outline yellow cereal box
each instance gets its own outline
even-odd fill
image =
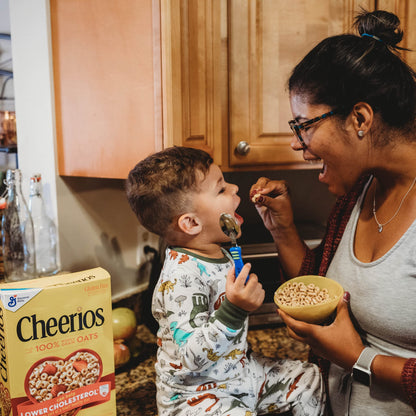
[[[86,271],[13,283],[0,284],[0,394],[1,416],[38,416],[42,415],[89,416],[116,416],[112,323],[111,315],[112,311],[110,276],[103,268],[94,268]]]

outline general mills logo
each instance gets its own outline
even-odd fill
[[[14,295],[9,298],[8,306],[11,308],[15,307],[17,303],[17,299],[16,301],[17,295]]]
[[[10,311],[15,312],[25,305],[28,302],[40,292],[42,291],[42,288],[25,288],[19,289],[0,289],[0,302],[4,305],[5,309]]]

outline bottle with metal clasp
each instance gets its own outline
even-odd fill
[[[57,229],[52,219],[48,216],[43,195],[42,179],[41,174],[36,174],[31,177],[30,182],[29,211],[33,221],[35,239],[36,261],[36,268],[39,276],[55,275],[59,270],[57,262]]]
[[[20,169],[9,169],[6,175],[7,199],[2,221],[2,241],[5,281],[10,282],[31,279],[37,277],[36,268],[35,246],[33,222],[25,200],[23,196],[21,183],[22,175]]]

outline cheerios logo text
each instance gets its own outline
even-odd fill
[[[103,308],[99,308],[94,311],[90,310],[61,316],[57,318],[51,316],[48,320],[38,319],[36,314],[28,316],[23,316],[18,322],[16,328],[17,337],[23,342],[52,337],[59,333],[64,334],[70,333],[101,326],[104,324],[105,319],[103,315]]]
[[[3,308],[0,307],[0,374],[3,381],[6,382],[8,381],[7,362],[7,360],[5,348],[5,338],[4,317],[4,312]]]

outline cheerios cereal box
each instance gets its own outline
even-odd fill
[[[1,416],[38,416],[42,415],[89,416],[116,416],[114,363],[111,314],[112,310],[110,276],[102,267],[79,272],[12,283],[0,284],[0,394]]]

